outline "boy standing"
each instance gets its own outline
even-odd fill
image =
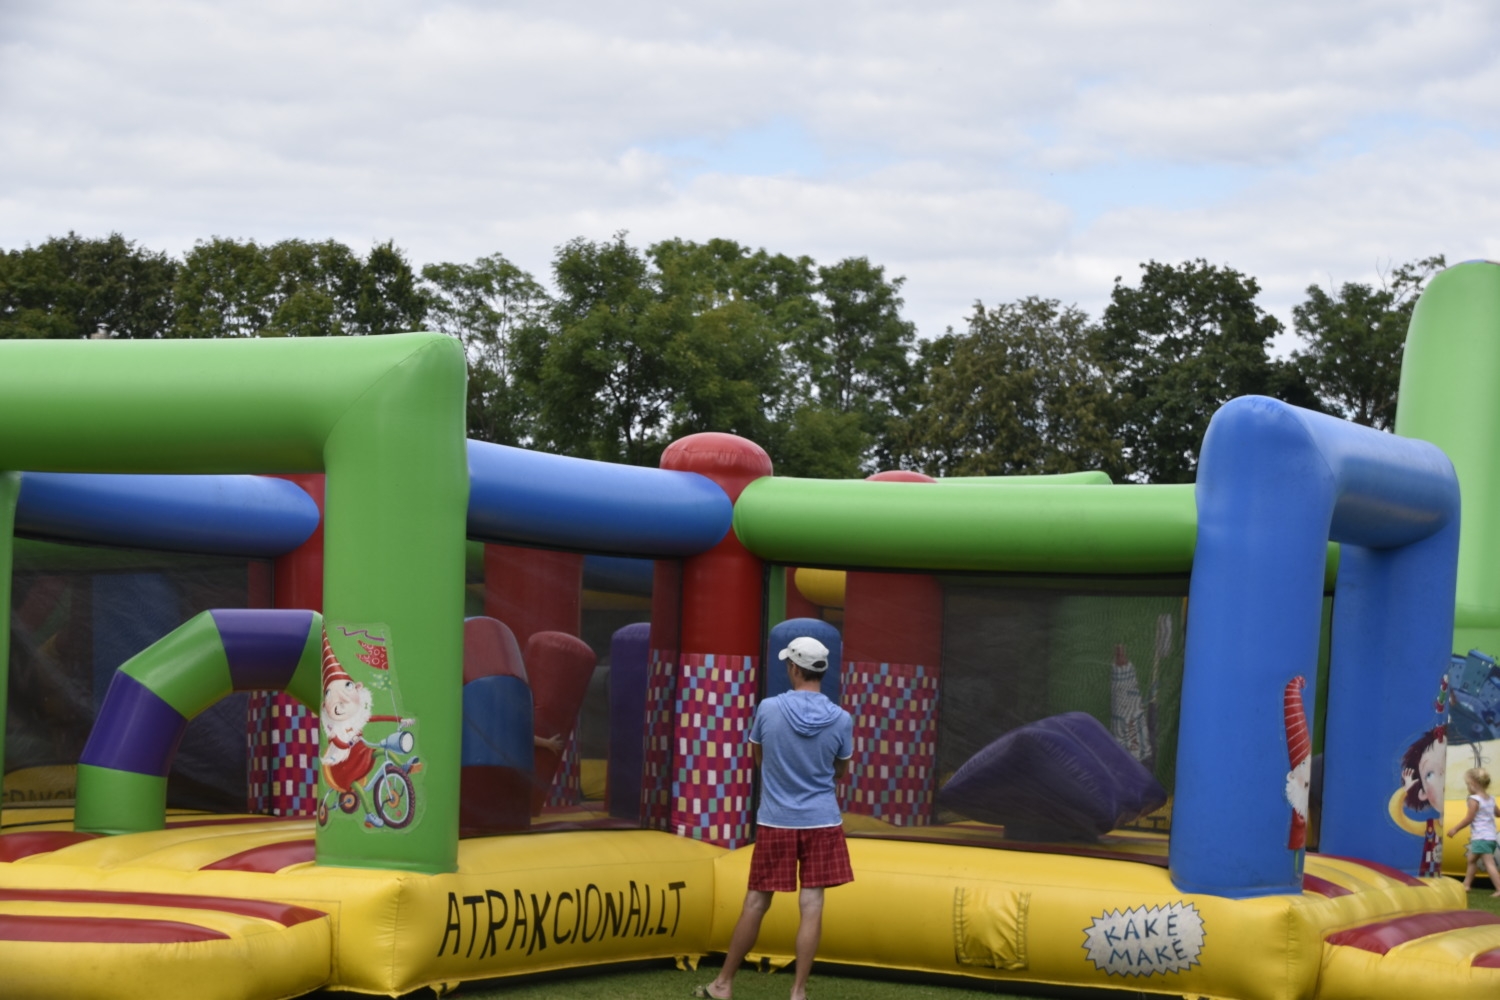
[[[795,971],[790,1000],[805,1000],[807,982],[820,939],[824,889],[854,880],[843,833],[834,784],[848,771],[852,755],[852,717],[821,694],[821,683],[829,665],[829,649],[815,638],[804,636],[793,639],[777,656],[786,663],[791,690],[763,701],[757,709],[750,733],[751,755],[761,771],[761,792],[747,894],[722,969],[713,981],[694,990],[695,997],[729,1000],[734,977],[757,938],[774,893],[799,889],[799,922],[795,948]]]

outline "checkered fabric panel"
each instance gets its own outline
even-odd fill
[[[250,694],[247,721],[250,778],[247,807],[253,814],[310,818],[316,812],[319,750],[318,720],[305,706],[281,692],[257,691]]]
[[[923,665],[894,663],[846,662],[842,679],[843,704],[853,717],[854,758],[850,774],[840,784],[841,801],[845,812],[872,816],[897,826],[923,826],[931,822],[936,742],[937,672]]]
[[[582,802],[580,757],[576,727],[564,745],[559,768],[553,779],[544,805],[553,807],[577,805]]]
[[[670,830],[676,834],[734,849],[750,842],[752,835],[753,762],[746,743],[755,708],[757,657],[716,654],[682,654],[679,672],[679,694],[676,714],[674,780]]]
[[[670,822],[672,798],[672,744],[674,711],[676,707],[676,651],[651,649],[647,687],[641,798],[641,818],[643,826],[648,829],[667,830]]]

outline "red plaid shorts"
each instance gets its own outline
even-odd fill
[[[805,888],[830,887],[852,882],[853,874],[842,826],[799,829],[758,825],[749,874],[749,889],[766,892],[788,892],[797,890],[800,863],[800,885]]]

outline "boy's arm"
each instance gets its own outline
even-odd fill
[[[853,753],[852,731],[853,725],[852,718],[845,710],[843,722],[843,728],[838,743],[838,747],[835,751],[834,770],[835,781],[841,780],[849,771],[851,765]],[[838,754],[838,750],[848,749],[848,756],[840,758]]]

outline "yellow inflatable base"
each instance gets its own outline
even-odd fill
[[[647,959],[696,960],[725,950],[745,892],[750,849],[731,851],[666,834],[634,830],[533,833],[461,841],[458,871],[442,875],[321,867],[311,861],[313,822],[173,816],[166,831],[66,842],[67,811],[29,809],[23,827],[7,809],[0,880],[0,995],[9,998],[282,998],[324,988],[387,996],[474,980]],[[1308,856],[1308,889],[1299,895],[1230,900],[1178,892],[1163,866],[1165,840],[1152,834],[1112,837],[1109,849],[1141,860],[1110,859],[852,836],[849,844],[857,881],[827,891],[820,962],[1007,982],[1091,987],[1240,1000],[1332,1000],[1440,995],[1446,1000],[1500,997],[1500,970],[1474,958],[1500,951],[1500,921],[1464,911],[1464,894],[1452,879],[1415,880],[1362,863]],[[782,967],[792,961],[797,919],[795,895],[777,895],[753,957]],[[46,850],[5,852],[19,833],[62,833]]]
[[[294,996],[322,987],[393,997],[423,987],[547,970],[644,959],[704,955],[715,893],[715,863],[723,849],[661,833],[634,830],[539,833],[461,841],[458,872],[441,875],[324,867],[304,860],[272,871],[235,870],[225,864],[305,843],[311,856],[312,821],[265,821],[214,826],[171,826],[159,832],[87,840],[0,866],[0,921],[44,912],[80,922],[115,921],[131,929],[141,920],[188,926],[187,937],[219,937],[138,944],[0,940],[0,996],[135,1000],[228,996],[266,998]],[[284,927],[275,920],[226,912],[234,900],[269,901],[315,912],[316,918]],[[179,896],[207,897],[220,903],[185,910]]]

